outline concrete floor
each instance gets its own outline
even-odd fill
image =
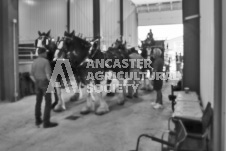
[[[52,116],[51,120],[59,123],[58,127],[49,129],[37,128],[35,125],[34,114],[35,96],[26,97],[19,101],[14,103],[0,103],[0,151],[127,151],[133,149],[135,149],[137,137],[142,133],[151,133],[159,137],[161,136],[163,130],[167,130],[167,121],[172,113],[170,101],[168,99],[168,95],[170,92],[170,83],[165,83],[163,87],[163,91],[164,109],[158,110],[153,109],[149,102],[155,101],[155,92],[148,92],[140,91],[140,98],[127,101],[124,106],[118,106],[115,102],[118,96],[112,97],[108,97],[108,103],[110,103],[110,112],[107,114],[102,116],[98,116],[94,114],[84,115],[80,115],[79,112],[84,104],[84,101],[71,102],[67,102],[67,110],[61,113],[56,113],[52,112]],[[160,144],[151,141],[144,138],[141,144],[140,151],[161,151]],[[72,120],[64,119],[71,115],[79,116],[78,120]],[[64,100],[68,101],[71,95],[71,94],[62,93]]]

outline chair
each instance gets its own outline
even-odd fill
[[[146,134],[141,134],[138,138],[136,148],[136,150],[130,150],[133,151],[139,151],[139,147],[140,139],[143,137],[149,138],[152,139],[152,140],[162,144],[162,151],[197,151],[195,150],[183,150],[182,147],[184,142],[187,137],[187,133],[185,128],[181,120],[178,120],[178,127],[177,132],[175,131],[167,131],[162,134],[162,138],[161,139],[156,137],[152,135]],[[169,141],[164,140],[164,137],[167,132],[169,136],[169,137],[175,139],[169,139]]]
[[[192,140],[198,142],[199,146],[204,148],[203,150],[209,151],[208,150],[208,143],[209,141],[208,136],[209,132],[209,128],[212,122],[213,114],[213,109],[211,108],[211,104],[209,101],[205,109],[203,114],[201,122],[193,119],[187,118],[180,118],[180,119],[183,123],[186,129],[187,133],[187,137],[190,141]],[[170,118],[168,124],[168,128],[170,131],[170,121],[173,121],[175,124],[175,129],[177,129],[178,122],[176,119],[172,118]],[[204,141],[206,143],[201,143]]]
[[[174,107],[176,103],[175,98],[176,100],[176,95],[174,95],[174,87],[175,86],[171,85],[171,93],[172,94],[168,95],[169,100],[171,101],[172,110],[174,113],[175,108]]]

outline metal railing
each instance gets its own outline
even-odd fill
[[[173,0],[175,1],[167,2],[159,3],[145,4],[137,6],[137,12],[140,13],[155,12],[167,11],[182,10],[182,1],[180,0]]]
[[[31,61],[32,60],[33,61],[37,56],[35,54],[35,48],[33,47],[29,47],[23,46],[25,47],[18,47],[18,54],[19,60],[24,60]]]

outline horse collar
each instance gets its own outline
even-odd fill
[[[90,59],[93,59],[96,54],[98,50],[97,48],[92,55]]]

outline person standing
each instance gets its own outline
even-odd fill
[[[170,59],[169,57],[168,62],[166,60],[165,65],[165,72],[166,82],[168,82],[168,77],[169,79],[168,75],[169,77],[170,67]]]
[[[182,70],[183,58],[180,52],[179,54],[179,70],[180,74],[182,74]]]
[[[57,126],[59,124],[50,122],[51,106],[51,93],[47,93],[47,90],[49,83],[51,75],[51,69],[49,61],[46,59],[47,55],[47,50],[44,48],[38,48],[38,55],[39,55],[37,59],[35,59],[32,65],[31,72],[31,79],[35,82],[36,88],[36,96],[35,115],[36,124],[38,127],[43,123],[43,128],[49,128]],[[43,120],[42,122],[41,113],[41,106],[43,98],[44,95],[45,99],[45,106]]]
[[[135,84],[137,86],[135,92],[134,91],[133,87],[131,86],[128,87],[128,93],[127,97],[130,98],[136,97],[137,99],[138,95],[138,90],[140,83],[140,71],[141,65],[139,61],[140,61],[144,58],[134,49],[136,48],[131,48],[131,52],[129,56],[130,59],[134,59],[137,61],[135,61],[133,66],[131,66],[129,75],[131,75],[128,80],[128,84],[132,84],[131,85]]]
[[[179,60],[177,52],[176,53],[175,58],[177,63]]]
[[[155,60],[154,61],[153,66],[154,70],[153,68],[153,72],[155,75],[155,79],[154,77],[153,84],[154,90],[155,90],[157,95],[156,98],[156,102],[152,102],[151,104],[152,104],[154,109],[158,109],[163,108],[162,93],[161,91],[163,83],[163,70],[164,62],[162,56],[161,58],[162,52],[159,48],[154,48],[153,52],[153,56]]]
[[[176,58],[175,56],[176,62],[176,71],[179,72],[180,70],[180,60],[178,59],[180,59],[176,51]]]

